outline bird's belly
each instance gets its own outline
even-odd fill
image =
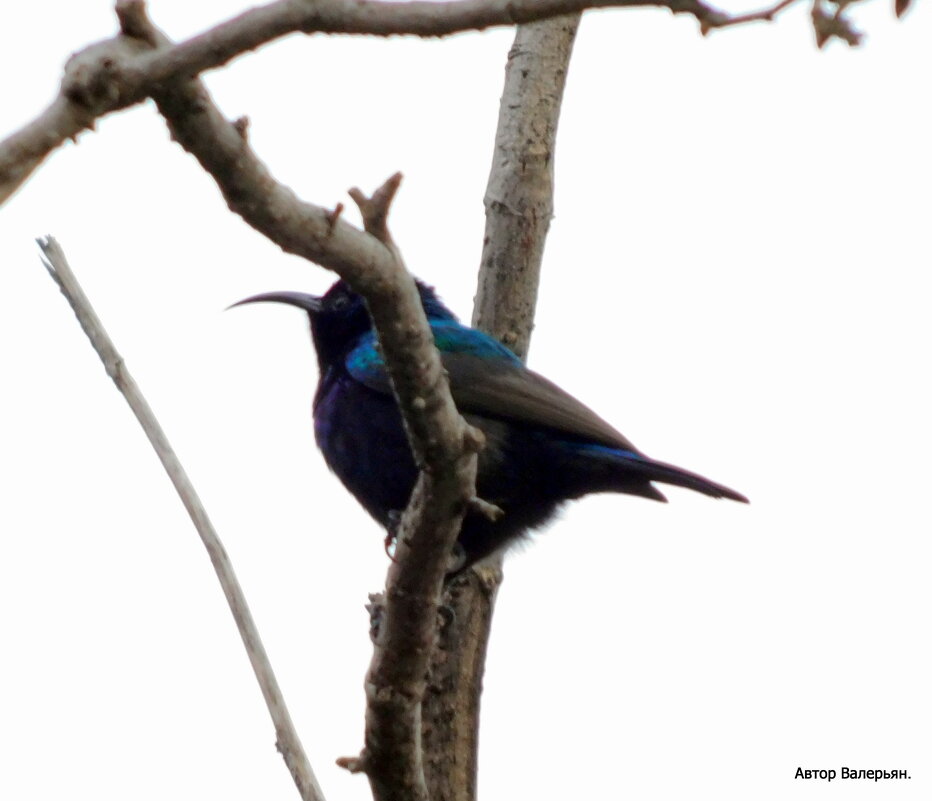
[[[387,525],[390,512],[403,510],[406,506],[416,479],[416,470],[398,410],[393,397],[374,392],[347,376],[333,382],[316,401],[314,414],[315,434],[320,449],[329,467],[368,512],[383,525]]]
[[[315,403],[314,418],[316,439],[329,467],[376,521],[387,527],[390,512],[405,510],[416,479],[417,473],[394,398],[368,389],[347,375],[328,382]],[[467,557],[464,567],[508,545],[528,530],[542,525],[553,513],[560,502],[572,496],[565,488],[567,464],[556,463],[549,438],[531,429],[466,413],[467,420],[485,432],[487,445],[479,454],[477,489],[479,496],[501,507],[506,515],[496,523],[473,511],[466,515],[459,540]]]

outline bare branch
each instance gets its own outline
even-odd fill
[[[469,502],[469,509],[483,516],[489,520],[495,522],[501,519],[505,513],[503,509],[496,505],[488,502],[478,497],[472,497]]]
[[[385,246],[399,264],[404,264],[400,252],[391,235],[387,224],[390,207],[401,184],[402,175],[399,171],[391,176],[369,197],[356,187],[351,188],[348,193],[357,205],[363,219],[364,230],[373,236]]]
[[[141,58],[137,68],[151,81],[160,81],[183,74],[189,77],[227,63],[238,56],[294,32],[385,36],[402,35],[437,38],[468,31],[520,24],[581,12],[587,9],[646,7],[666,8],[675,14],[692,15],[707,29],[737,24],[737,22],[770,21],[787,3],[781,3],[757,13],[733,16],[700,0],[453,0],[449,2],[384,2],[340,0],[316,0],[312,3],[298,0],[281,0],[247,11],[163,53],[153,53]]]
[[[388,212],[402,180],[402,176],[400,172],[390,177],[370,198],[364,195],[358,188],[354,187],[349,190],[349,194],[359,208],[363,218],[365,230],[387,245],[393,245],[387,226]]]
[[[552,215],[555,139],[565,79],[580,16],[572,15],[518,27],[506,69],[493,157],[486,197],[486,227],[473,324],[503,340],[521,355],[526,355],[532,326],[544,243]],[[450,613],[443,634],[443,647],[435,650],[430,663],[430,684],[423,711],[425,766],[431,798],[447,801],[474,801],[476,793],[479,710],[484,667],[496,595],[502,576],[500,558],[468,572],[447,587],[443,602]]]
[[[489,179],[485,196],[486,226],[473,323],[505,343],[522,358],[527,358],[545,242],[553,214],[553,181],[556,132],[570,56],[580,17],[576,15],[520,27],[508,56],[505,83]]]
[[[304,801],[324,801],[324,797],[295,730],[266,652],[229,558],[195,490],[150,407],[141,393],[75,277],[58,242],[51,236],[37,241],[44,255],[43,264],[70,304],[81,326],[104,365],[106,371],[126,400],[144,431],[183,503],[209,555],[232,613],[275,727],[278,747]]]
[[[857,46],[860,42],[863,34],[854,28],[853,23],[844,13],[848,4],[845,0],[826,0],[813,0],[810,15],[816,39],[817,46],[821,49],[834,37],[846,42],[850,46]],[[832,4],[836,5],[834,9],[828,8]]]
[[[199,80],[168,82],[152,94],[175,139],[200,162],[216,181],[231,210],[286,251],[308,259],[337,272],[367,299],[410,436],[418,464],[439,472],[447,467],[449,454],[473,453],[464,443],[466,428],[453,405],[413,279],[408,275],[397,253],[376,237],[359,230],[328,209],[299,200],[289,188],[276,181],[233,125],[222,116]],[[386,183],[385,193],[400,177]]]
[[[753,12],[731,16],[727,14],[716,23],[697,15],[700,25],[700,30],[704,36],[716,28],[731,27],[760,21],[772,22],[780,12],[799,1],[797,0],[781,0],[772,6]]]
[[[335,270],[366,298],[415,458],[422,471],[401,521],[394,558],[388,573],[384,604],[367,679],[366,747],[357,761],[343,761],[368,775],[376,800],[427,800],[421,752],[421,707],[429,654],[433,648],[442,583],[468,502],[475,496],[476,452],[483,442],[482,434],[470,428],[457,412],[413,279],[407,272],[386,225],[389,206],[400,182],[400,175],[393,176],[369,199],[356,189],[353,193],[371,233],[361,232],[330,211],[301,201],[272,177],[233,125],[223,118],[198,80],[174,80],[162,84],[152,95],[176,139],[213,176],[232,210],[282,248]],[[165,36],[149,25],[148,37],[162,44]],[[137,15],[133,28],[146,25]]]
[[[451,2],[381,2],[350,0],[281,0],[248,11],[182,43],[153,49],[150,30],[146,27],[143,0],[121,0],[116,4],[123,34],[91,46],[72,57],[66,66],[60,96],[35,120],[0,143],[0,204],[10,197],[50,152],[94,125],[97,118],[143,101],[168,80],[191,77],[225,64],[236,57],[290,33],[337,33],[439,37],[470,30],[529,22],[594,8],[625,7],[656,7],[696,17],[703,32],[749,22],[770,20],[790,3],[785,0],[757,13],[732,16],[700,0],[455,0]]]
[[[481,432],[463,424],[461,445],[463,457],[438,471],[425,464],[401,521],[374,640],[375,650],[365,683],[367,699],[365,750],[358,758],[344,758],[338,763],[353,772],[366,772],[376,801],[427,801],[428,797],[421,741],[422,704],[429,658],[434,649],[441,583],[449,565],[446,558],[453,549],[468,503],[481,503],[462,491],[475,486],[476,458],[471,458],[485,443]],[[354,187],[350,193],[362,213],[366,230],[379,239],[403,270],[400,254],[388,230],[386,217],[402,176],[396,172],[370,198]]]

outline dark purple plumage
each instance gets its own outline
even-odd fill
[[[460,550],[451,573],[460,571],[515,541],[525,532],[546,523],[561,503],[594,492],[619,492],[665,501],[653,481],[685,487],[713,497],[748,502],[743,495],[698,475],[645,457],[621,434],[584,405],[545,378],[526,368],[511,351],[484,333],[461,325],[428,286],[418,283],[422,301],[450,382],[453,398],[468,421],[485,432],[487,443],[479,458],[477,489],[478,496],[500,507],[506,513],[496,523],[477,513],[466,515],[458,542]],[[316,440],[329,467],[371,515],[388,529],[394,515],[405,508],[416,478],[416,470],[363,300],[340,280],[322,297],[293,292],[270,293],[249,298],[240,303],[273,301],[298,306],[308,313],[321,374],[313,405]]]

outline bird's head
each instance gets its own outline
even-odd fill
[[[372,330],[372,324],[363,298],[351,289],[345,281],[339,280],[323,296],[291,291],[270,292],[250,297],[233,304],[230,308],[257,302],[274,302],[288,304],[305,310],[309,317],[312,336],[321,366],[326,366],[341,360],[360,338]],[[423,307],[428,319],[440,319],[455,320],[455,316],[437,297],[433,288],[417,280],[417,285]]]

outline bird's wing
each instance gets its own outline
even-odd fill
[[[442,355],[442,361],[449,375],[453,397],[459,409],[551,429],[620,449],[637,452],[635,446],[623,435],[584,404],[552,382],[528,368],[497,364],[490,369],[480,358],[469,354],[451,353]]]
[[[638,453],[635,445],[581,402],[544,377],[526,368],[514,353],[488,335],[450,321],[432,321],[431,325],[443,365],[448,374],[453,399],[460,411],[542,427],[609,446]],[[352,377],[374,390],[388,394],[390,389],[383,359],[375,344],[374,336],[367,336],[347,355],[346,366]]]

